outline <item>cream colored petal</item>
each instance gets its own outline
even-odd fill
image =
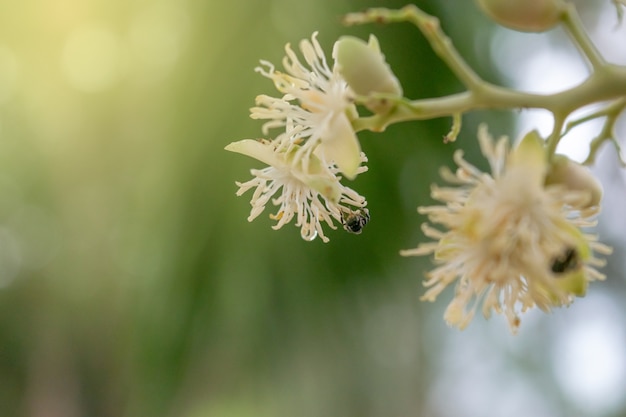
[[[327,136],[323,138],[321,145],[321,150],[324,157],[327,161],[335,163],[339,170],[349,179],[354,179],[358,173],[358,170],[361,163],[361,150],[359,141],[347,117],[343,115],[339,115],[334,117],[330,122],[327,132]]]
[[[539,135],[537,131],[532,131],[527,133],[515,149],[511,152],[507,167],[507,171],[518,170],[523,170],[524,174],[527,178],[529,183],[536,184],[543,184],[548,167],[547,162],[547,158],[545,150],[544,141]]]
[[[358,38],[350,36],[341,37],[335,44],[333,50],[333,55],[335,59],[340,73],[356,94],[367,95],[371,93],[386,93],[402,96],[402,89],[398,80],[389,67],[380,51],[377,39],[371,34],[369,44]]]
[[[251,157],[267,164],[268,165],[277,167],[283,163],[281,161],[277,156],[272,146],[257,140],[249,139],[246,139],[231,143],[225,147],[225,150],[242,154]]]
[[[567,157],[563,155],[555,155],[545,181],[546,185],[557,184],[565,186],[569,190],[589,192],[589,202],[583,207],[590,207],[600,204],[603,192],[602,186],[598,180],[593,176],[589,169],[571,160]]]
[[[316,191],[320,193],[326,199],[333,203],[338,203],[342,193],[341,188],[339,182],[329,177],[312,175],[309,175],[302,178],[301,179],[307,186]]]

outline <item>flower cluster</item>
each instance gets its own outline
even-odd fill
[[[562,0],[541,0],[537,1],[477,0],[480,7],[491,19],[511,29],[539,33],[560,25],[568,34],[591,69],[586,81],[554,94],[533,94],[493,84],[481,78],[458,52],[436,18],[411,5],[395,10],[376,8],[346,15],[344,24],[408,22],[420,30],[436,54],[463,85],[465,91],[440,97],[407,99],[373,35],[367,42],[350,36],[340,37],[333,46],[332,61],[328,61],[314,33],[310,39],[301,40],[297,51],[287,44],[281,70],[264,60],[255,71],[272,81],[279,95],[259,95],[249,116],[262,121],[263,139],[244,139],[227,145],[226,150],[249,156],[268,166],[251,170],[252,180],[237,183],[237,196],[252,190],[250,222],[259,216],[270,202],[278,209],[270,215],[276,230],[293,221],[304,239],[329,241],[324,228],[336,229],[339,223],[350,233],[360,233],[370,217],[365,198],[341,182],[345,179],[352,180],[368,169],[356,132],[366,130],[379,133],[394,123],[451,116],[452,127],[443,142],[453,142],[460,133],[464,114],[477,109],[536,108],[550,112],[554,119],[553,130],[544,138],[531,131],[512,150],[506,137],[494,140],[483,125],[478,131],[478,143],[491,168],[485,173],[466,161],[461,150],[453,154],[458,170],[441,169],[446,186],[432,185],[431,196],[440,203],[417,209],[430,220],[421,226],[424,234],[432,240],[400,253],[405,256],[433,256],[435,267],[426,273],[424,300],[433,301],[450,285],[456,292],[443,317],[451,325],[465,329],[480,307],[484,316],[504,314],[513,333],[520,325],[520,314],[534,306],[544,311],[571,304],[575,297],[585,295],[589,282],[606,278],[598,270],[612,250],[588,232],[600,210],[601,186],[585,167],[556,152],[559,141],[575,127],[595,119],[605,119],[601,133],[591,141],[586,164],[592,163],[602,143],[615,143],[615,124],[626,107],[626,71],[604,58],[587,35],[574,6]],[[573,113],[591,104],[603,103],[597,111],[579,117]],[[365,107],[367,115],[358,114]]]
[[[280,148],[289,150],[296,143],[299,147],[297,160],[306,159],[315,149],[326,160],[333,161],[348,178],[355,178],[360,162],[360,146],[351,124],[350,116],[357,116],[348,85],[336,69],[330,70],[323,51],[316,38],[316,32],[310,41],[302,40],[299,47],[308,66],[303,65],[288,44],[285,49],[287,54],[283,61],[283,65],[287,73],[276,71],[273,65],[266,61],[261,61],[262,66],[255,68],[257,72],[272,80],[276,88],[283,95],[278,98],[260,94],[256,99],[257,107],[251,108],[251,118],[268,120],[263,126],[263,134],[268,135],[271,128],[281,128],[286,131],[277,138],[280,143]]]
[[[229,144],[225,149],[246,155],[268,164],[267,168],[251,171],[255,178],[243,183],[237,182],[239,196],[251,189],[255,189],[251,202],[252,208],[248,221],[252,221],[263,212],[268,201],[272,199],[273,204],[279,206],[278,212],[269,216],[277,222],[273,229],[279,229],[296,217],[296,226],[300,227],[302,238],[310,241],[319,235],[324,242],[328,242],[321,225],[322,221],[335,230],[334,221],[341,222],[365,210],[366,200],[355,191],[341,184],[338,169],[313,154],[304,159],[298,158],[301,148],[297,145],[293,145],[290,150],[278,150],[279,141],[257,140],[248,139]],[[358,168],[357,173],[363,172],[367,169],[365,166]],[[365,156],[361,155],[362,161],[366,162]],[[271,199],[275,194],[280,194],[277,198]]]
[[[483,315],[488,318],[492,311],[505,314],[512,332],[516,331],[520,323],[519,313],[536,306],[545,311],[557,306],[568,305],[575,296],[584,295],[588,281],[605,279],[595,268],[604,265],[604,260],[597,258],[594,253],[610,254],[610,248],[598,242],[595,236],[584,233],[581,229],[594,225],[593,218],[598,212],[598,185],[581,187],[563,182],[546,180],[553,176],[543,142],[534,131],[528,134],[513,151],[509,151],[507,137],[494,141],[482,125],[478,135],[481,150],[491,166],[491,174],[482,172],[464,160],[460,150],[455,153],[454,159],[459,168],[455,173],[443,168],[440,175],[452,185],[448,187],[433,186],[431,196],[445,204],[418,208],[419,212],[427,215],[431,223],[441,225],[442,231],[428,223],[422,226],[423,233],[435,241],[421,244],[415,249],[402,251],[402,255],[434,255],[436,268],[428,272],[425,286],[430,287],[422,298],[432,302],[449,285],[455,283],[455,297],[446,310],[444,318],[451,325],[463,328],[468,325],[481,301]]]
[[[351,180],[368,168],[362,165],[367,159],[362,151],[351,122],[358,117],[354,99],[355,94],[346,81],[340,68],[351,77],[353,71],[352,60],[366,56],[378,70],[374,82],[387,91],[400,91],[398,82],[390,73],[379,51],[374,37],[369,44],[349,38],[338,41],[335,48],[345,62],[340,66],[336,60],[331,69],[314,32],[311,40],[302,40],[299,46],[304,64],[288,44],[285,49],[286,55],[282,62],[285,72],[278,71],[270,62],[262,61],[256,71],[273,81],[281,96],[258,95],[255,106],[251,110],[251,118],[266,120],[262,128],[263,134],[267,136],[272,129],[281,129],[275,139],[243,140],[229,144],[225,149],[249,156],[270,165],[263,169],[251,171],[255,178],[245,183],[238,183],[238,196],[253,188],[252,210],[248,219],[250,222],[260,214],[271,199],[273,204],[279,206],[279,211],[269,217],[278,221],[273,228],[278,229],[295,218],[303,239],[311,240],[319,235],[324,242],[328,241],[320,224],[325,223],[335,230],[334,221],[344,223],[344,229],[353,233],[360,233],[362,227],[369,219],[365,198],[341,183],[342,175]],[[357,86],[362,90],[365,83],[359,82]]]

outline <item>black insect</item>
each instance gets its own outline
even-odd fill
[[[558,256],[552,261],[551,270],[554,274],[564,274],[568,272],[573,271],[579,268],[580,262],[579,256],[577,250],[573,248],[567,248],[562,255]]]
[[[342,215],[342,222],[344,229],[350,233],[359,234],[362,232],[363,227],[367,224],[370,219],[370,215],[368,209],[363,208],[352,211],[347,212]]]

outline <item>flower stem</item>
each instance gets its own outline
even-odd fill
[[[588,60],[593,70],[597,70],[607,64],[604,59],[590,39],[584,28],[581,20],[574,5],[575,4],[568,3],[565,7],[565,12],[562,16],[562,21],[566,29],[579,49]]]
[[[607,141],[611,141],[615,147],[618,159],[622,167],[626,167],[626,162],[622,154],[620,146],[615,137],[615,125],[619,116],[624,110],[626,107],[626,98],[622,98],[622,99],[615,101],[599,111],[575,121],[571,124],[577,123],[580,120],[590,120],[593,118],[605,116],[608,117],[599,135],[591,141],[589,154],[584,164],[588,165],[594,162],[598,150],[603,143]]]
[[[444,143],[447,143],[456,141],[457,137],[461,130],[462,124],[462,113],[456,113],[452,115],[453,123],[450,131],[444,137]]]
[[[568,114],[553,113],[554,120],[554,124],[553,129],[551,135],[547,139],[547,155],[550,160],[553,157],[556,151],[557,146],[559,142],[562,137],[561,132],[563,129]]]
[[[389,112],[353,120],[353,127],[357,132],[363,130],[382,131],[391,124],[405,121],[431,119],[441,117],[453,117],[452,131],[443,140],[452,141],[460,131],[462,116],[467,112],[480,109],[511,109],[538,108],[550,111],[554,118],[554,129],[546,140],[548,155],[552,157],[561,138],[575,126],[597,117],[608,116],[602,134],[592,142],[588,161],[592,160],[598,147],[605,141],[613,138],[614,125],[617,117],[626,107],[626,67],[607,63],[588,36],[573,4],[567,2],[562,10],[561,21],[574,42],[591,66],[591,74],[582,83],[563,91],[551,94],[536,94],[523,92],[489,83],[478,76],[457,51],[449,37],[441,30],[439,20],[412,5],[396,10],[373,8],[361,13],[347,14],[343,23],[350,25],[372,23],[410,22],[418,28],[429,42],[433,50],[468,90],[442,97],[413,100],[376,94],[356,100],[361,103],[371,98],[389,101],[394,104]],[[604,101],[613,101],[599,112],[565,124],[568,117],[575,111],[585,106]]]
[[[419,29],[429,42],[434,51],[447,65],[450,69],[465,86],[467,89],[472,90],[483,81],[465,61],[457,51],[449,37],[441,30],[439,19],[424,12],[414,5],[409,5],[399,10],[391,10],[383,8],[375,8],[369,9],[362,13],[352,13],[347,15],[344,20],[344,24],[351,25],[376,22],[380,23],[403,22],[409,22],[415,25]]]

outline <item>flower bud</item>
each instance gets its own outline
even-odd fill
[[[529,183],[536,184],[541,184],[545,177],[547,169],[547,160],[544,142],[537,131],[535,130],[527,133],[512,151],[507,166],[507,171],[520,170],[526,178]]]
[[[587,168],[571,160],[565,156],[556,154],[554,157],[545,180],[546,185],[556,184],[565,186],[567,189],[577,191],[586,191],[589,195],[589,200],[584,208],[599,205],[602,195],[602,186]]]
[[[520,31],[527,32],[540,32],[548,30],[555,26],[559,21],[561,15],[565,7],[565,3],[561,0],[477,0],[478,4],[484,12],[496,22],[506,27]]]
[[[333,54],[338,70],[353,91],[358,95],[367,96],[373,93],[378,93],[402,96],[402,89],[399,82],[386,62],[375,37],[371,34],[368,43],[356,37],[346,36],[340,38],[334,45]],[[381,113],[389,109],[389,104],[386,100],[374,99],[365,104],[372,112]]]

